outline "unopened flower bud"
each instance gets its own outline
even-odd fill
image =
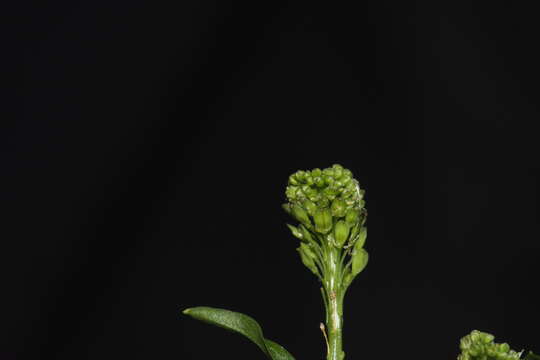
[[[326,168],[323,170],[323,174],[332,177],[334,176],[334,170],[331,168]]]
[[[331,186],[333,185],[334,181],[335,181],[333,177],[327,174],[325,174],[324,176],[323,174],[323,179],[326,185]]]
[[[331,230],[332,226],[332,215],[329,209],[317,209],[313,217],[315,224],[315,228],[317,232],[324,234],[328,233]]]
[[[296,227],[292,225],[288,224],[286,224],[291,231],[294,237],[295,236],[297,238],[301,240],[303,240],[304,237],[302,232]]]
[[[354,209],[349,209],[346,214],[345,217],[345,221],[346,221],[348,225],[352,226],[358,222],[359,218],[359,211]]]
[[[318,207],[321,208],[325,208],[329,206],[330,202],[327,197],[321,197],[317,202]]]
[[[307,211],[309,215],[313,216],[316,210],[317,210],[317,205],[312,201],[307,199],[303,201],[303,206]]]
[[[287,214],[291,214],[291,207],[289,203],[285,203],[281,205],[283,206],[282,207]]]
[[[296,197],[296,193],[297,189],[293,187],[290,186],[286,188],[286,192],[285,193],[288,199],[295,199]]]
[[[299,183],[294,175],[294,174],[290,176],[288,182],[291,185],[298,185]]]
[[[302,170],[298,170],[295,175],[297,180],[302,183],[305,182],[306,172]]]
[[[350,230],[350,228],[342,219],[335,224],[334,229],[334,236],[335,242],[338,248],[342,248],[348,238]]]
[[[303,236],[303,237],[306,241],[310,242],[314,241],[314,240],[310,232],[305,226],[301,225],[300,224],[300,228],[302,232]]]
[[[323,190],[323,194],[330,200],[334,200],[335,199],[337,194],[337,190],[333,188],[327,187],[329,188],[327,188]]]
[[[350,241],[351,242],[353,242],[357,240],[357,236],[361,227],[360,224],[357,223],[351,228],[350,233],[350,237],[349,235]]]
[[[300,206],[295,204],[295,205],[292,206],[292,213],[295,218],[300,222],[306,224],[310,224],[309,216],[308,215],[306,211],[301,207]]]
[[[309,247],[304,243],[302,243],[300,247],[296,248],[299,253],[301,257],[301,259],[304,265],[309,269],[316,275],[318,274],[318,270],[315,264],[315,255]]]
[[[331,207],[332,215],[335,217],[341,217],[345,216],[346,210],[346,206],[345,202],[339,199],[335,199],[332,203]]]
[[[342,166],[338,164],[334,164],[332,167],[332,168],[334,171],[334,177],[337,178],[341,178],[341,177],[343,173],[343,168]]]
[[[367,251],[365,249],[361,249],[358,251],[353,251],[352,260],[352,273],[353,277],[359,274],[366,266],[368,262],[368,258],[369,258]]]
[[[362,227],[359,231],[358,237],[355,243],[354,244],[354,250],[356,251],[360,251],[358,250],[362,249],[365,244],[367,237],[367,229],[366,227]]]

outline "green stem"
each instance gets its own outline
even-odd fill
[[[327,260],[327,272],[325,280],[326,282],[327,312],[327,322],[328,340],[329,344],[327,360],[344,360],[344,353],[342,349],[342,336],[343,314],[343,305],[341,264],[339,250],[335,249],[329,249]]]

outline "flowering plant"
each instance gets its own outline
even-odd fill
[[[351,171],[337,164],[322,170],[317,168],[310,171],[298,171],[289,177],[285,193],[287,202],[282,207],[297,223],[287,225],[293,236],[299,240],[298,252],[302,262],[317,278],[321,285],[321,293],[326,312],[325,324],[321,323],[321,327],[327,346],[326,360],[344,360],[345,356],[342,346],[343,308],[344,297],[348,288],[367,265],[369,257],[364,247],[367,239],[367,229],[365,225],[367,217],[363,190],[357,180],[353,178]],[[293,356],[280,345],[264,337],[261,328],[255,320],[246,315],[228,310],[206,307],[195,307],[184,310],[183,313],[197,319],[243,335],[253,342],[272,360],[294,360]],[[461,353],[456,360],[519,360],[522,353],[511,350],[507,343],[500,344],[494,343],[492,335],[475,330],[460,340]],[[540,360],[540,356],[530,353],[522,360]]]

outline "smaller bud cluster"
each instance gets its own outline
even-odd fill
[[[478,331],[479,330],[474,330],[469,334],[461,339],[460,344],[461,353],[458,357],[458,360],[516,360],[520,359],[521,353],[510,349],[510,346],[506,343],[493,343],[494,336],[490,334]]]

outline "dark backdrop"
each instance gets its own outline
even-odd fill
[[[453,359],[458,353],[458,340],[474,328],[493,333],[517,349],[540,349],[534,326],[540,319],[537,288],[539,241],[538,79],[537,14],[520,3],[501,5],[432,5],[385,1],[366,2],[361,8],[338,3],[186,1],[40,2],[23,9],[15,51],[23,56],[23,75],[15,92],[24,96],[21,118],[2,124],[2,190],[4,261],[1,359],[264,359],[262,353],[244,338],[181,316],[180,309],[201,304],[245,312],[259,320],[267,336],[288,348],[299,359],[323,358],[324,347],[318,324],[324,318],[316,279],[300,264],[282,209],[286,179],[293,171],[340,164],[351,169],[367,192],[370,264],[350,289],[345,307],[345,349],[348,359],[386,358]]]

